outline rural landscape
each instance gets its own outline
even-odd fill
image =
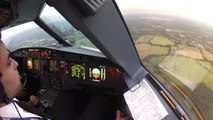
[[[213,112],[213,64],[213,30],[210,26],[194,21],[186,19],[175,17],[171,17],[160,15],[138,14],[136,15],[128,15],[124,16],[125,19],[133,39],[140,58],[143,64],[150,72],[154,76],[160,81],[180,104],[189,115],[191,119],[209,119],[213,118],[212,112]]]

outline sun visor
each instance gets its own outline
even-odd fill
[[[14,18],[10,3],[9,1],[0,1],[0,29],[4,28],[4,27],[8,26],[8,25]]]
[[[74,1],[77,5],[85,14],[85,15],[89,16],[93,16],[94,15],[103,7],[107,0],[74,0]]]

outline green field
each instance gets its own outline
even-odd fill
[[[151,74],[160,81],[163,85],[171,94],[184,109],[192,120],[199,120],[212,119],[213,117],[213,77],[213,42],[212,29],[205,26],[205,30],[203,25],[190,21],[175,19],[168,20],[160,19],[166,16],[154,16],[154,17],[145,14],[142,18],[128,23],[131,33],[135,36],[134,41],[137,51],[142,63]]]
[[[211,101],[213,98],[212,89],[213,91],[213,74],[208,71],[213,71],[213,67],[212,66],[209,62],[201,61],[197,61],[191,58],[188,58],[180,56],[156,56],[154,57],[150,57],[147,62],[146,60],[145,66],[150,66],[146,68],[154,75],[154,76],[158,78],[158,79],[172,94],[175,98],[175,99],[179,101],[180,104],[186,104],[184,98],[178,92],[174,90],[174,88],[172,84],[173,83],[177,84],[190,98],[194,104],[198,105],[203,114],[208,114],[208,116],[213,117],[211,113],[212,110],[213,112],[213,105]],[[190,111],[189,114],[193,114],[193,110],[188,108],[187,106],[183,106],[186,110]]]
[[[211,61],[213,61],[213,55],[211,53],[204,49],[202,49],[203,56],[208,60]]]
[[[174,43],[167,38],[162,36],[155,36],[154,39],[151,40],[151,43],[157,45],[167,46],[168,45],[176,45]]]
[[[154,37],[155,36],[149,35],[145,35],[143,36],[142,36],[138,39],[135,41],[135,44],[143,43],[147,43],[151,41]]]
[[[154,55],[165,55],[169,53],[169,49],[168,47],[156,46],[155,46],[148,44],[144,43],[146,44],[136,44],[136,47],[139,55],[141,59],[143,59],[147,57],[147,56]]]
[[[191,46],[179,44],[180,43],[174,43],[169,39],[165,37],[161,36],[156,36],[146,35],[141,37],[135,42],[136,48],[144,66],[151,72],[153,76],[155,76],[172,94],[178,100],[180,104],[185,104],[184,99],[179,92],[175,90],[174,84],[178,85],[182,90],[185,93],[190,97],[190,101],[187,101],[192,104],[196,104],[203,114],[208,114],[208,116],[211,116],[211,111],[213,111],[213,103],[209,102],[207,98],[212,98],[213,100],[213,95],[209,95],[213,92],[213,67],[211,62],[213,58],[213,55],[204,49],[195,48]],[[185,106],[184,107],[190,114],[194,114],[192,109],[190,109]],[[190,115],[194,119],[194,115]]]

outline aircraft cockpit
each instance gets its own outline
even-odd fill
[[[73,111],[78,117],[89,103],[90,99],[94,99],[93,96],[98,96],[97,99],[104,99],[98,97],[105,95],[112,105],[113,106],[108,107],[108,119],[115,119],[116,109],[121,108],[122,94],[127,87],[122,76],[123,72],[123,68],[114,62],[108,59],[79,29],[75,27],[50,4],[42,0],[40,1],[34,1],[35,3],[34,7],[29,12],[31,13],[25,13],[27,9],[31,9],[24,4],[33,4],[30,2],[21,2],[9,1],[14,7],[13,15],[16,11],[18,15],[12,17],[16,17],[2,32],[2,38],[9,51],[11,52],[11,57],[19,63],[18,70],[21,76],[21,81],[23,85],[23,90],[20,95],[18,95],[16,99],[27,102],[32,94],[39,98],[39,102],[36,107],[40,110],[48,114],[50,119],[70,119],[68,111]],[[68,103],[71,101],[75,101],[75,106],[73,109]],[[35,18],[26,17],[27,14]],[[61,108],[61,112],[55,111]],[[63,106],[60,102],[63,101]]]
[[[212,113],[213,104],[209,101],[213,100],[211,94],[213,89],[212,85],[213,73],[213,54],[212,29],[209,24],[204,24],[206,16],[192,14],[200,4],[191,4],[194,3],[174,0],[175,2],[164,0],[160,3],[154,0],[136,0],[134,1],[108,0],[7,0],[2,0],[0,3],[0,25],[3,42],[10,53],[10,56],[19,64],[17,68],[20,74],[23,89],[16,98],[20,101],[27,102],[32,95],[39,97],[39,103],[33,107],[43,112],[51,119],[56,120],[116,120],[116,110],[120,111],[120,117],[132,120],[205,120],[213,118]],[[188,6],[192,6],[192,9],[188,10]],[[207,8],[211,9],[206,3]],[[206,10],[203,7],[202,12]]]

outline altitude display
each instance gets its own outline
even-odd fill
[[[71,64],[71,76],[74,80],[75,79],[85,80],[86,76],[85,78],[85,72],[86,74],[84,65],[76,64]]]
[[[90,81],[99,82],[105,81],[106,77],[106,67],[102,65],[96,66],[98,65],[92,65],[94,64],[90,65],[89,70],[89,79]]]

